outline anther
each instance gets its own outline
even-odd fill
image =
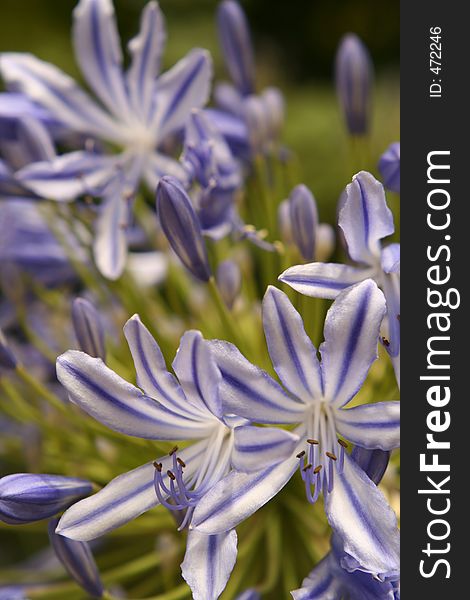
[[[183,468],[187,467],[186,466],[185,462],[180,458],[179,457],[176,459],[179,465]]]
[[[322,465],[318,465],[313,471],[314,474],[318,474],[322,469],[323,467]]]
[[[303,469],[302,468],[303,472],[305,472],[312,467],[312,464],[310,464],[306,465]]]
[[[348,444],[343,440],[342,439],[338,439],[338,443],[344,448],[346,449],[348,448]]]
[[[397,319],[400,323],[400,314],[397,315]]]
[[[171,450],[170,449],[169,456],[172,456],[176,451],[177,453],[178,447],[178,446],[174,446]]]
[[[172,480],[175,481],[176,479],[176,477],[172,471],[168,470],[167,473],[168,477]]]
[[[299,459],[303,457],[306,453],[305,451],[301,451],[300,453],[296,455],[296,458],[300,458]]]
[[[307,443],[314,445],[318,445],[319,443],[319,441],[315,439],[307,439]]]
[[[334,454],[330,452],[327,452],[325,453],[327,457],[335,461],[337,460],[336,454],[335,456]]]
[[[162,463],[157,463],[156,461],[152,463],[154,464],[153,465],[158,472],[161,472],[162,470]]]
[[[385,346],[388,347],[390,346],[390,341],[384,337],[382,337],[382,341]]]

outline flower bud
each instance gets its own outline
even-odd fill
[[[239,3],[234,0],[224,0],[219,6],[217,16],[217,22],[221,47],[226,65],[232,79],[241,94],[246,95],[253,93],[254,89],[255,75],[255,70],[254,55],[248,23],[244,12]]]
[[[284,243],[288,244],[293,243],[292,231],[292,227],[290,215],[290,203],[289,199],[287,199],[282,201],[279,205],[278,210],[278,225],[281,236]]]
[[[100,315],[92,303],[83,298],[77,298],[73,301],[72,308],[72,320],[75,334],[80,349],[93,357],[105,359],[105,337],[103,325]]]
[[[0,330],[0,370],[15,370],[17,363],[16,357],[10,348],[6,339],[1,329]]]
[[[290,207],[290,218],[292,230],[292,237],[302,256],[307,261],[313,261],[315,257],[316,241],[316,235],[318,224],[318,214],[315,200],[309,189],[305,185],[301,184],[293,189],[290,196],[289,209]]]
[[[25,524],[48,518],[65,509],[75,501],[91,493],[92,489],[91,483],[85,480],[62,476],[39,474],[20,473],[6,476],[0,479],[0,520],[8,524]]]
[[[242,280],[239,266],[233,260],[227,260],[222,262],[218,266],[216,276],[216,282],[222,297],[227,306],[231,309],[240,291]]]
[[[49,522],[48,528],[49,538],[56,555],[70,576],[86,591],[88,595],[94,598],[101,598],[103,594],[103,588],[98,569],[89,546],[86,542],[73,540],[55,533],[58,521],[58,519],[54,519]]]
[[[367,449],[359,446],[354,446],[351,456],[358,465],[377,486],[382,479],[388,465],[391,453],[389,451],[385,451],[378,449]]]
[[[400,142],[395,142],[390,145],[382,155],[379,162],[378,167],[382,177],[385,187],[390,190],[399,194],[400,192]]]
[[[279,138],[284,122],[285,107],[284,98],[280,90],[274,87],[269,87],[264,90],[261,95],[261,98],[265,106],[266,114],[266,119],[269,138],[271,140],[275,140]]]
[[[200,223],[186,192],[178,180],[169,176],[165,176],[160,179],[157,187],[156,196],[157,211],[162,228],[171,246],[184,265],[197,279],[207,282],[211,276],[206,247],[203,237]]]
[[[347,34],[342,39],[339,45],[336,56],[336,88],[339,101],[350,135],[364,135],[368,133],[369,126],[371,93],[373,74],[372,63],[367,49],[356,34]]]
[[[244,100],[243,107],[243,114],[247,128],[247,132],[251,147],[253,152],[258,153],[262,153],[266,142],[269,137],[269,126],[266,114],[266,107],[260,96],[251,95]]]

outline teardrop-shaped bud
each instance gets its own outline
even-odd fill
[[[315,257],[316,241],[316,236],[318,224],[318,214],[316,202],[310,190],[305,185],[301,184],[293,189],[290,196],[290,217],[292,232],[292,237],[302,256],[307,261],[313,261]]]
[[[72,319],[74,330],[80,349],[93,357],[105,359],[105,334],[102,320],[95,306],[89,301],[83,298],[77,298],[73,301],[72,308]]]
[[[240,291],[242,281],[240,268],[237,263],[231,260],[222,261],[218,266],[216,276],[216,282],[222,297],[227,306],[231,309]]]

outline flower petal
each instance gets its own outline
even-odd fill
[[[318,563],[310,574],[306,577],[302,583],[302,587],[291,592],[291,594],[294,600],[337,600],[342,597],[341,594],[343,587],[342,583],[335,575],[335,563],[334,558],[330,552],[325,558]]]
[[[377,348],[380,324],[385,313],[385,298],[373,280],[368,279],[341,293],[330,308],[325,319],[324,332],[324,341],[320,347],[320,351],[322,358],[321,366],[322,370],[325,396],[334,406],[339,407],[344,406],[357,392],[361,386],[373,361],[377,358]]]
[[[155,98],[155,112],[153,116],[151,128],[158,136],[160,141],[168,135],[184,127],[192,109],[201,107],[207,102],[210,90],[210,85],[212,74],[212,64],[210,56],[207,51],[195,49],[190,52],[173,67],[158,79]]]
[[[331,263],[310,263],[310,264],[294,266],[289,268],[280,275],[278,279],[304,295],[321,298],[333,299],[343,290],[369,277],[373,276],[374,272],[372,269],[360,269],[346,265]]]
[[[126,229],[129,217],[128,199],[124,185],[124,179],[121,173],[117,173],[105,193],[100,213],[95,223],[95,236],[93,246],[94,259],[99,270],[105,277],[111,280],[118,280],[124,269],[127,256],[127,244]]]
[[[362,171],[354,176],[352,183],[347,186],[346,191],[347,197],[339,214],[338,224],[343,231],[348,247],[350,257],[360,263],[373,264],[380,253],[380,240],[394,232],[393,216],[387,205],[383,185],[366,171]]]
[[[200,412],[194,409],[187,400],[179,384],[173,375],[168,372],[164,358],[157,343],[146,327],[142,323],[138,315],[134,315],[124,326],[124,333],[132,355],[137,375],[137,383],[148,396],[158,399],[159,403],[168,409],[193,418],[200,418]]]
[[[393,273],[400,273],[400,244],[396,243],[392,243],[387,246],[382,250],[381,257],[381,265],[384,272],[388,274]]]
[[[72,401],[93,417],[108,427],[121,433],[147,439],[192,439],[204,436],[208,428],[196,421],[184,418],[166,408],[144,394],[139,389],[125,381],[105,365],[101,359],[93,358],[79,351],[68,351],[57,359],[57,377],[68,392]]]
[[[347,557],[342,561],[342,566],[351,571],[357,568],[381,578],[397,572],[399,568],[399,537],[396,517],[382,493],[346,453],[343,474],[335,476],[335,482],[332,492],[326,496],[325,509],[330,525],[340,537]]]
[[[155,79],[159,71],[162,53],[166,38],[166,34],[163,16],[157,2],[151,1],[143,8],[139,34],[129,42],[128,46],[132,59],[127,75],[130,99],[133,107],[141,116],[146,123],[149,118],[155,84]]]
[[[299,440],[299,436],[288,431],[282,429],[253,426],[237,426],[234,431],[234,449],[232,455],[232,465],[237,471],[248,472],[254,472],[279,463],[293,455]]]
[[[209,344],[198,331],[188,331],[182,336],[179,348],[172,366],[182,386],[188,401],[202,410],[203,414],[207,412],[221,419],[223,413],[219,390],[221,375],[211,351]]]
[[[86,80],[95,93],[115,116],[124,120],[129,117],[129,104],[122,67],[122,53],[115,18],[114,8],[111,0],[80,0],[73,12],[73,28],[72,33],[76,59]]]
[[[391,450],[400,446],[400,402],[381,402],[359,406],[352,408],[335,410],[335,420],[337,431],[348,440],[362,447],[371,449]]]
[[[222,380],[220,391],[225,413],[233,413],[251,420],[263,423],[294,423],[300,421],[305,405],[285,393],[281,386],[264,371],[250,363],[239,351],[234,345],[220,340],[210,342],[214,357],[222,374]]]
[[[158,152],[154,152],[147,157],[144,169],[144,175],[147,185],[152,193],[154,193],[161,177],[168,175],[178,179],[184,186],[188,181],[188,174],[179,161]]]
[[[79,196],[87,194],[94,195],[99,195],[105,185],[115,176],[119,163],[118,157],[104,156],[80,151],[65,154],[48,161],[35,162],[18,171],[16,175],[19,181],[41,197],[62,201],[72,200]]]
[[[75,540],[86,541],[99,537],[110,531],[119,527],[130,521],[158,504],[157,498],[154,486],[154,474],[155,468],[151,462],[128,472],[118,476],[97,493],[75,504],[65,512],[59,523],[56,533]],[[179,455],[186,465],[185,473],[187,477],[194,473],[197,466],[197,461],[206,448],[206,442],[202,441],[181,451]],[[162,475],[166,478],[166,471],[172,467],[172,459],[168,455],[159,460],[163,465]]]
[[[266,339],[270,356],[277,374],[285,386],[291,393],[307,402],[313,397],[318,398],[322,396],[322,388],[321,371],[315,348],[305,331],[301,316],[294,308],[286,294],[273,286],[269,286],[263,300],[263,322]]]
[[[54,66],[26,53],[5,53],[0,56],[0,71],[4,80],[9,88],[22,93],[49,110],[53,118],[69,127],[75,131],[105,138],[111,141],[119,142],[122,138],[119,129],[119,125],[97,106],[85,92],[79,88],[73,79]]]
[[[237,536],[235,530],[230,531],[216,535],[207,535],[193,530],[188,533],[186,553],[181,567],[183,577],[190,587],[192,592],[193,600],[217,600],[225,588],[236,561],[237,551]]]
[[[278,464],[254,473],[244,473],[233,471],[214,486],[210,490],[199,502],[193,515],[191,526],[201,532],[211,534],[228,531],[250,516],[266,503],[284,487],[298,468],[298,459],[294,457]]]

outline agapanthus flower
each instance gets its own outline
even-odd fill
[[[371,113],[371,98],[373,78],[373,70],[371,58],[366,47],[357,35],[350,33],[343,37],[338,47],[335,66],[336,88],[340,107],[343,113],[348,130],[351,135],[364,135],[368,133]]]
[[[302,583],[302,587],[290,593],[295,600],[317,600],[329,598],[333,599],[340,598],[346,600],[399,600],[399,581],[394,578],[384,581],[377,580],[369,573],[364,572],[359,568],[352,571],[348,569],[348,558],[345,554],[339,537],[333,533],[331,541],[332,550],[315,567]],[[381,480],[388,464],[390,453],[379,450],[366,450],[359,447],[354,447],[351,457],[364,471],[369,478],[377,485]]]
[[[372,363],[376,359],[380,324],[385,312],[385,299],[375,283],[369,279],[342,292],[329,310],[325,322],[323,343],[320,347],[321,363],[315,348],[305,332],[301,318],[284,293],[273,287],[268,288],[263,303],[263,322],[268,348],[273,365],[285,389],[264,371],[251,364],[234,345],[219,340],[211,343],[222,376],[221,395],[227,410],[253,421],[271,424],[298,424],[294,432],[301,438],[294,452],[277,466],[260,469],[251,474],[248,469],[238,468],[214,486],[200,502],[193,515],[192,526],[203,533],[218,534],[236,526],[272,498],[298,470],[304,482],[307,501],[314,503],[323,492],[328,521],[339,536],[351,562],[361,565],[362,569],[382,579],[398,569],[398,533],[395,515],[382,494],[345,451],[347,444],[343,438],[364,448],[388,450],[399,446],[399,402],[382,402],[345,408],[360,389]],[[256,442],[251,445],[253,461],[257,461]],[[281,444],[273,442],[272,453]],[[246,427],[238,427],[240,437]]]
[[[214,98],[220,111],[212,111],[211,116],[224,132],[224,113],[236,117],[245,127],[244,131],[250,143],[251,151],[255,153],[263,152],[268,148],[270,143],[278,138],[284,119],[284,103],[282,93],[276,88],[270,86],[257,95],[255,87],[256,80],[254,54],[249,26],[243,9],[236,0],[223,0],[218,7],[217,22],[221,48],[225,63],[233,81],[233,85],[226,82],[218,84],[214,91]],[[243,131],[240,125],[236,130]],[[241,155],[246,158],[244,151]],[[242,151],[247,149],[243,146]]]
[[[242,177],[240,165],[233,155],[225,139],[204,111],[193,110],[186,126],[184,148],[182,158],[182,162],[191,180],[197,184],[197,188],[191,196],[202,227],[204,234],[213,238],[218,239],[231,232],[236,221],[234,209],[235,195],[242,183]]]
[[[385,294],[387,305],[387,317],[383,324],[381,340],[392,360],[398,382],[400,374],[400,244],[394,243],[384,246],[381,241],[394,233],[393,215],[387,205],[383,185],[368,172],[362,171],[353,177],[352,183],[347,186],[344,201],[340,210],[338,222],[346,240],[349,256],[358,266],[341,264],[313,262],[309,264],[290,267],[280,275],[279,279],[301,293],[309,296],[334,299],[343,289],[368,278],[374,278]]]
[[[100,314],[94,305],[88,300],[84,298],[75,298],[72,304],[72,321],[75,335],[81,350],[94,357],[98,357],[105,360],[105,332],[103,323]]]
[[[96,102],[67,75],[55,67],[29,54],[5,53],[0,57],[0,70],[9,89],[20,91],[43,107],[69,131],[102,141],[122,150],[117,154],[103,154],[86,150],[67,153],[52,160],[24,168],[18,175],[23,183],[40,196],[60,200],[70,200],[85,194],[103,197],[103,205],[96,225],[95,260],[102,273],[109,278],[118,278],[124,266],[126,257],[126,226],[129,222],[129,201],[143,178],[153,192],[161,175],[170,174],[185,179],[185,173],[179,162],[164,153],[163,146],[167,138],[184,127],[192,108],[202,106],[208,98],[211,75],[211,62],[207,51],[195,49],[164,74],[158,77],[165,36],[163,17],[156,2],[149,2],[142,13],[140,33],[128,43],[131,60],[128,70],[124,71],[112,0],[80,0],[74,12],[73,41],[77,61],[85,79],[97,97]]]
[[[304,260],[325,260],[332,254],[335,238],[333,228],[328,224],[319,222],[318,211],[316,201],[311,191],[303,184],[299,184],[292,191],[288,199],[283,201],[279,206],[278,213],[278,222],[284,242],[295,245]]]
[[[180,528],[191,525],[194,512],[204,495],[236,465],[243,465],[245,461],[260,464],[274,464],[292,452],[298,438],[289,432],[267,428],[260,434],[258,429],[250,435],[245,429],[243,440],[238,440],[239,425],[247,421],[224,412],[219,391],[221,374],[212,357],[210,348],[199,332],[191,331],[184,335],[172,367],[178,379],[168,372],[158,344],[135,315],[125,324],[124,332],[132,354],[137,374],[138,387],[129,384],[106,366],[101,360],[77,351],[68,351],[57,359],[57,374],[73,402],[107,426],[121,433],[151,440],[191,440],[196,442],[180,451],[176,447],[166,456],[150,462],[111,481],[103,490],[70,508],[60,520],[56,533],[81,541],[90,540],[122,525],[158,504],[171,510],[184,513]],[[196,600],[215,600],[223,590],[236,560],[237,537],[233,527],[218,534],[208,535],[193,530],[189,530],[186,554],[182,566],[183,576],[190,586]],[[255,444],[259,452],[245,452],[245,446]],[[272,452],[273,441],[277,441],[278,452]]]
[[[393,142],[382,155],[379,161],[378,167],[386,188],[393,192],[400,193],[400,142]]]

